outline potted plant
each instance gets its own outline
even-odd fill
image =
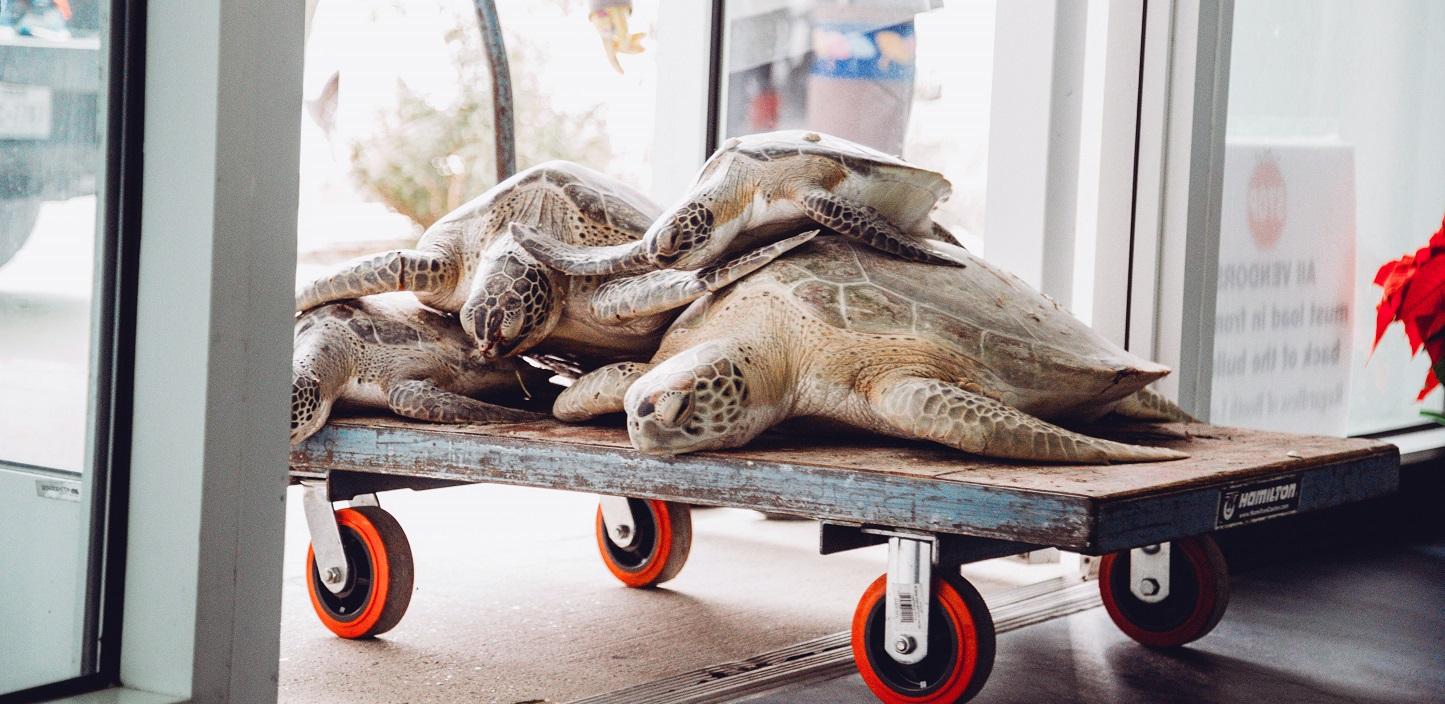
[[[1377,307],[1376,346],[1392,323],[1401,322],[1414,356],[1423,346],[1433,363],[1416,400],[1421,400],[1438,385],[1445,374],[1445,220],[1441,226],[1425,246],[1396,260],[1385,263],[1377,272],[1374,283],[1383,288],[1382,298]],[[1438,422],[1445,423],[1445,415],[1432,411],[1421,412]]]

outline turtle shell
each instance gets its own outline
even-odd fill
[[[1056,416],[1071,410],[1087,410],[1091,403],[1117,401],[1167,373],[1169,369],[1126,352],[1074,317],[1071,313],[1018,278],[962,251],[967,267],[946,267],[906,261],[841,238],[818,238],[739,282],[717,302],[765,290],[793,304],[813,319],[835,328],[891,340],[914,340],[962,355],[973,381],[1020,410]]]
[[[454,210],[432,225],[422,237],[422,241],[454,238],[460,233],[467,237],[467,246],[479,251],[506,232],[512,221],[529,225],[571,244],[597,246],[620,244],[639,239],[661,212],[660,207],[632,187],[611,177],[575,163],[557,160],[543,163],[521,171]]]
[[[944,175],[849,140],[822,133],[802,130],[786,130],[738,137],[727,140],[704,166],[697,180],[706,180],[711,173],[740,157],[759,163],[791,169],[785,162],[795,159],[812,157],[828,159],[842,166],[843,179],[826,185],[840,195],[868,204],[882,212],[899,226],[906,228],[925,218],[937,203],[951,196],[952,186]]]

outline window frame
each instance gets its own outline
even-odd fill
[[[116,311],[99,324],[115,333],[115,344],[101,352],[118,366],[100,414],[108,419],[95,436],[112,439],[106,456],[122,470],[109,477],[106,550],[90,557],[103,562],[100,669],[88,675],[3,696],[0,702],[62,698],[76,702],[276,701],[277,692],[285,492],[287,481],[289,374],[292,329],[304,7],[301,3],[112,0],[126,20],[113,23],[111,52],[126,78],[106,118],[114,140],[107,147],[105,226],[120,230],[118,275],[99,292]]]
[[[90,363],[92,382],[86,466],[81,474],[41,467],[20,467],[40,474],[90,482],[86,498],[86,549],[80,653],[81,672],[75,676],[0,695],[0,701],[44,700],[102,689],[120,681],[120,637],[126,550],[126,502],[128,498],[132,387],[134,367],[134,318],[139,247],[138,211],[141,197],[140,149],[143,120],[145,3],[141,0],[112,0],[108,7],[103,59],[102,151],[104,179],[99,190],[95,282]]]

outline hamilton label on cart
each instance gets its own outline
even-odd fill
[[[1216,518],[1216,529],[1248,523],[1297,512],[1299,507],[1300,475],[1292,475],[1285,477],[1227,487],[1221,490]]]

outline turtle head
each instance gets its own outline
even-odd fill
[[[634,382],[624,397],[629,435],[634,447],[641,451],[659,454],[677,454],[695,451],[739,446],[753,439],[771,424],[770,410],[775,404],[756,404],[754,388],[760,380],[750,370],[751,357],[740,354],[725,343],[704,344],[670,358]]]
[[[327,421],[333,400],[324,397],[322,386],[319,380],[312,377],[293,373],[291,400],[290,441],[292,445],[298,444],[319,430]]]
[[[463,328],[477,342],[479,354],[486,360],[495,360],[520,354],[544,340],[556,326],[561,314],[561,303],[558,293],[562,285],[561,276],[540,264],[519,248],[499,241],[489,251],[480,264],[473,283],[472,295],[464,305],[460,315]]]
[[[714,214],[706,204],[698,201],[690,201],[671,214],[658,219],[644,236],[643,243],[647,256],[657,268],[669,268],[687,270],[699,269],[715,262],[723,256],[731,240],[723,231],[714,228]]]

